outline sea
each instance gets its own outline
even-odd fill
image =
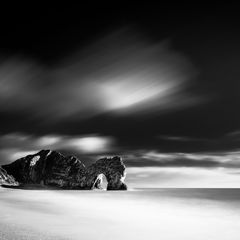
[[[183,240],[240,240],[240,189],[215,189],[189,188],[131,189],[127,191],[114,191],[94,190],[90,191],[64,190],[51,190],[41,189],[35,190],[0,188],[0,240],[50,240],[54,239],[59,240],[69,239],[76,240],[136,240]]]

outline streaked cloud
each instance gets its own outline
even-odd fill
[[[170,141],[176,141],[185,142],[202,141],[208,141],[208,139],[204,138],[197,138],[185,136],[179,136],[163,135],[159,135],[161,136],[157,136],[157,138]]]
[[[195,76],[196,70],[186,56],[172,49],[169,41],[156,42],[154,43],[136,33],[133,29],[127,28],[108,35],[87,46],[84,50],[77,50],[51,67],[47,67],[31,59],[21,56],[13,56],[0,63],[0,110],[8,114],[24,111],[29,118],[42,124],[48,122],[57,122],[67,118],[78,119],[87,118],[98,114],[111,112],[129,114],[139,113],[145,114],[151,111],[160,111],[186,107],[201,103],[202,99],[198,96],[189,94],[187,90],[189,80]]]
[[[132,154],[126,154],[126,164],[130,167],[185,167],[208,168],[221,168],[219,167],[228,168],[240,168],[240,153],[239,149],[234,151],[212,152],[186,153],[164,153],[153,151],[146,151],[136,155]]]
[[[113,33],[107,36],[90,46],[83,52],[80,51],[69,58],[64,60],[56,70],[57,78],[61,82],[67,82],[66,79],[74,84],[63,89],[65,91],[71,87],[71,109],[81,113],[86,108],[95,111],[122,111],[127,114],[138,111],[143,112],[151,110],[159,110],[187,106],[198,103],[200,99],[196,96],[190,96],[184,91],[189,79],[193,77],[195,73],[195,69],[187,58],[181,54],[173,50],[168,42],[153,43],[139,36],[128,29],[124,29]],[[78,104],[76,105],[77,100],[86,103],[82,107]],[[66,102],[61,109],[67,108]]]
[[[235,173],[239,171],[236,169],[213,168],[207,169],[209,168],[182,167],[164,167],[166,168],[158,167],[144,167],[146,168],[138,167],[134,167],[132,168],[128,168],[128,171],[126,180],[130,187],[149,188],[159,188],[163,187],[184,188],[184,187],[189,188],[240,188],[240,175]]]

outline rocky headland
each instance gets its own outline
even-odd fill
[[[127,185],[123,182],[126,174],[126,168],[121,158],[117,156],[108,158],[101,158],[87,168],[79,159],[74,156],[65,156],[56,151],[46,150],[41,150],[40,152],[19,159],[7,165],[2,165],[2,171],[6,176],[13,175],[11,181],[18,182],[23,185],[34,184],[45,186],[52,186],[67,189],[88,189],[101,188],[102,178],[103,173],[108,181],[107,190],[127,190]],[[1,174],[0,176],[0,182],[1,180]]]

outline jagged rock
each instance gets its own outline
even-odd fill
[[[17,181],[24,184],[38,184],[55,186],[67,189],[86,189],[101,188],[101,174],[105,175],[108,182],[107,189],[110,190],[126,190],[128,186],[124,183],[125,173],[125,167],[120,157],[104,158],[100,159],[87,168],[85,166],[79,159],[73,156],[64,156],[59,152],[47,150],[43,150],[38,153],[21,158],[10,164],[2,166],[8,173],[14,176]]]
[[[0,167],[0,185],[6,185],[13,186],[17,186],[19,185],[17,181],[15,181],[14,177],[10,175],[7,174],[6,170],[5,170]]]

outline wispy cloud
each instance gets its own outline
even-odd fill
[[[130,167],[187,167],[210,168],[221,168],[219,167],[228,168],[240,168],[240,150],[233,151],[214,152],[200,153],[162,153],[154,151],[146,152],[135,155],[134,154],[126,155],[126,164]]]
[[[89,155],[93,154],[94,155],[111,152],[114,148],[115,141],[113,137],[109,136],[103,136],[96,134],[76,136],[58,135],[50,135],[38,136],[16,133],[10,133],[12,134],[7,134],[0,137],[0,164],[7,163],[16,160],[29,154],[32,154],[42,149],[46,149],[59,150],[70,152],[72,154]]]
[[[187,136],[179,136],[163,135],[159,135],[161,136],[157,136],[157,138],[170,141],[177,141],[184,142],[188,142],[199,141],[197,142],[204,141],[208,141],[208,139],[204,138],[189,137]]]
[[[144,168],[140,167],[127,168],[127,176],[126,180],[130,187],[135,187],[144,188],[142,187],[151,188],[167,187],[180,188],[184,187],[189,188],[240,188],[240,175],[237,169],[211,168],[210,169],[206,168],[184,167],[178,168],[180,167],[146,167]]]
[[[83,51],[78,51],[55,64],[51,67],[46,67],[35,61],[17,56],[10,58],[0,63],[0,109],[7,114],[24,111],[30,119],[48,122],[60,121],[66,118],[80,119],[107,112],[119,112],[127,114],[138,112],[142,114],[152,111],[159,111],[185,107],[197,104],[202,100],[197,96],[189,95],[186,89],[188,82],[194,75],[196,71],[186,56],[173,50],[167,41],[153,43],[139,36],[129,29],[124,29],[110,34],[86,47]]]

